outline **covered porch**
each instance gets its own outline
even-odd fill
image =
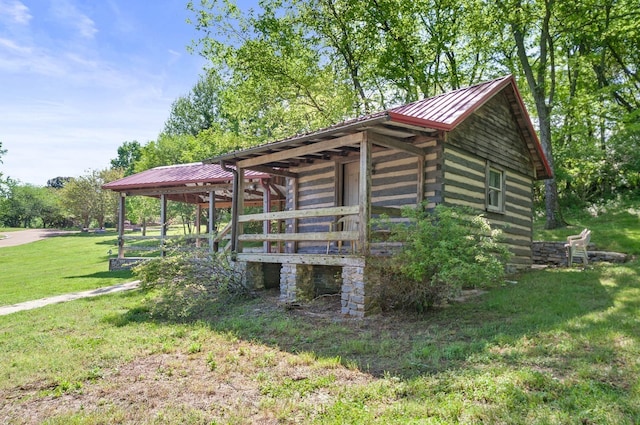
[[[245,271],[247,278],[261,287],[267,268],[280,267],[280,300],[285,303],[297,302],[304,287],[307,292],[311,282],[322,268],[335,271],[339,281],[343,314],[362,317],[366,309],[367,260],[372,256],[389,254],[396,246],[379,240],[374,236],[384,230],[374,226],[376,218],[385,215],[393,221],[401,219],[401,208],[416,206],[428,198],[435,203],[440,193],[435,187],[442,170],[438,164],[442,143],[442,132],[390,121],[385,113],[318,132],[223,155],[206,161],[226,166],[233,165],[237,173],[234,181],[238,186],[237,194],[243,194],[246,174],[255,170],[286,178],[286,207],[282,210],[248,214],[241,196],[234,196],[231,217],[231,255]],[[273,225],[284,221],[285,227]],[[262,231],[255,231],[260,222]]]
[[[222,169],[218,164],[193,163],[158,167],[105,184],[102,188],[112,190],[118,193],[118,256],[110,261],[110,269],[121,267],[153,256],[165,256],[168,246],[177,241],[183,242],[187,249],[206,249],[213,251],[229,249],[228,237],[230,222],[219,228],[219,210],[231,208],[232,202],[233,180],[233,169]],[[274,178],[267,173],[250,172],[245,175],[247,182],[245,186],[244,205],[248,207],[261,207],[266,211],[282,208],[284,201],[284,190],[282,178]],[[153,215],[159,217],[159,235],[143,235],[139,233],[126,232],[126,220],[127,200],[137,195],[159,199],[159,211]],[[168,231],[170,222],[168,215],[168,202],[174,202],[194,206],[193,225],[194,232],[186,235],[170,235]],[[204,219],[205,232],[202,231]],[[269,205],[263,204],[268,199]]]

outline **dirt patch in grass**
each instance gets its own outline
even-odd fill
[[[183,423],[185,418],[191,418],[187,423],[209,423],[216,421],[239,423],[304,423],[318,417],[324,409],[337,402],[346,390],[363,387],[384,376],[385,372],[394,372],[402,352],[411,350],[413,339],[423,333],[424,316],[398,313],[385,313],[357,320],[340,315],[340,296],[324,296],[286,311],[277,303],[278,293],[265,291],[241,313],[227,313],[234,320],[250,322],[254,320],[282,320],[290,328],[278,334],[277,326],[256,335],[243,335],[241,330],[207,332],[202,340],[189,346],[188,342],[168,348],[158,347],[157,351],[111,368],[88,372],[89,377],[79,382],[35,381],[27,385],[0,391],[0,423],[37,424],[53,419],[55,423],[64,423],[75,417],[91,423]],[[299,343],[291,343],[292,335],[305,338]],[[313,331],[325,329],[331,329],[314,337]],[[465,301],[474,300],[480,294],[472,293]]]
[[[0,392],[0,418],[2,423],[37,424],[51,418],[76,416],[97,417],[110,421],[119,418],[128,423],[141,423],[162,422],[176,412],[181,416],[195,414],[208,422],[236,417],[243,423],[279,423],[279,415],[287,415],[273,405],[277,403],[295,402],[296,408],[311,415],[333,400],[337,390],[346,385],[365,384],[373,380],[369,375],[340,366],[321,368],[287,353],[278,352],[258,345],[240,342],[235,349],[245,353],[239,356],[230,352],[216,360],[217,364],[214,368],[206,353],[190,354],[177,353],[152,355],[134,360],[106,373],[99,378],[77,384],[71,383],[62,388],[60,383],[36,382],[28,386]],[[298,383],[317,381],[322,377],[329,377],[327,384],[306,392],[282,396],[282,391],[272,390],[277,397],[272,397],[265,388],[276,388],[287,383]],[[259,359],[273,359],[272,363]]]

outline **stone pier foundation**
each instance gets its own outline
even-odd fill
[[[314,290],[312,274],[313,266],[302,264],[282,264],[280,275],[280,302],[286,303],[290,303],[312,299],[314,295]]]
[[[360,318],[365,316],[366,310],[366,301],[365,290],[366,284],[365,269],[364,264],[357,266],[330,266],[299,264],[282,264],[280,275],[280,302],[287,303],[293,303],[297,301],[305,301],[313,298],[318,291],[322,292],[325,286],[334,286],[341,294],[341,314]],[[317,279],[323,279],[328,281],[320,285]],[[331,270],[326,270],[329,266]],[[339,272],[335,274],[337,268]]]
[[[365,266],[343,266],[342,272],[341,314],[357,317],[364,317],[365,313]]]

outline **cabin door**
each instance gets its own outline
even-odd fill
[[[359,162],[355,162],[351,162],[343,164],[343,176],[342,205],[345,206],[359,205]]]

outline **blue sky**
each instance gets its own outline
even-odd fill
[[[171,103],[179,96],[187,94],[197,80],[205,62],[199,56],[188,53],[186,47],[199,36],[192,25],[186,23],[189,13],[186,9],[186,0],[97,0],[0,0],[0,141],[7,152],[2,158],[0,173],[25,183],[45,185],[47,180],[59,176],[80,176],[90,170],[107,168],[111,159],[116,157],[118,147],[125,141],[136,140],[143,144],[157,137],[169,113]]]

